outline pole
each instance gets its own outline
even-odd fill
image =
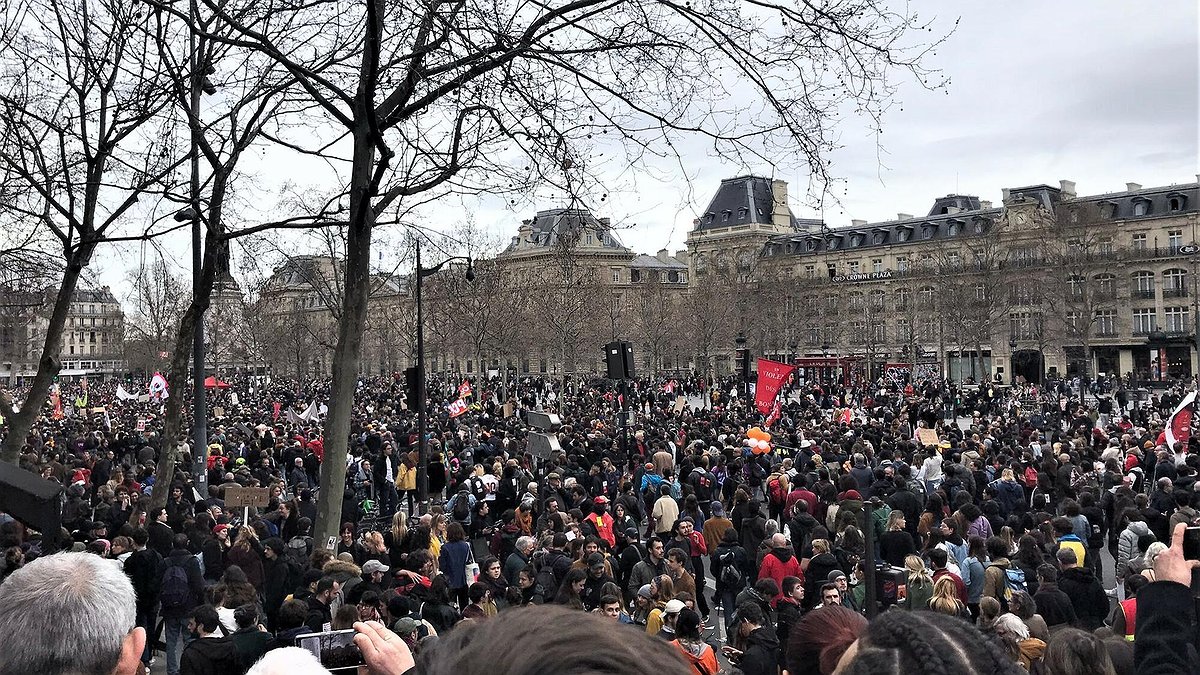
[[[201,289],[202,245],[198,136],[199,132],[198,121],[200,104],[201,68],[196,34],[194,28],[189,35],[190,59],[190,79],[189,104],[191,113],[190,128],[190,205],[193,217],[192,230],[193,297],[198,299]],[[208,498],[207,470],[207,455],[206,406],[204,382],[205,371],[204,323],[202,313],[194,316],[193,338],[193,477],[195,488],[202,498]],[[190,25],[195,21],[195,2],[189,3]]]
[[[876,580],[876,573],[875,540],[873,522],[873,504],[868,500],[863,503],[864,509],[863,514],[862,531],[864,538],[864,555],[862,560],[864,575],[863,583],[866,584],[864,601],[866,605],[865,609],[867,618],[872,619],[877,615],[878,611]]]
[[[416,243],[415,286],[415,295],[417,334],[417,375],[418,389],[416,397],[418,405],[418,483],[417,488],[420,513],[425,514],[428,504],[428,464],[429,460],[426,433],[427,421],[425,399],[426,388],[425,377],[425,360],[423,334],[422,282],[421,251],[419,239]]]
[[[1194,336],[1194,347],[1196,351],[1196,357],[1197,369],[1193,372],[1193,376],[1197,381],[1198,387],[1200,387],[1200,280],[1197,279],[1197,259],[1193,254],[1192,258],[1193,300]]]

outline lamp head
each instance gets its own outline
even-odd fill
[[[467,269],[465,273],[465,277],[468,282],[473,282],[476,277],[475,272],[473,266],[473,262],[471,258],[468,258],[468,264]]]

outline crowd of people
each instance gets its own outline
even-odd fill
[[[212,391],[205,481],[190,474],[193,449],[184,439],[166,506],[149,505],[158,462],[166,461],[158,403],[115,398],[116,382],[90,384],[90,402],[71,415],[44,414],[27,437],[21,467],[66,487],[61,536],[75,554],[47,555],[41,534],[1,514],[0,626],[52,634],[0,656],[0,672],[136,672],[163,658],[168,673],[324,672],[296,652],[306,634],[353,629],[373,671],[436,673],[483,663],[508,663],[507,672],[540,672],[549,653],[567,663],[612,660],[595,672],[747,673],[1044,673],[1048,675],[1198,672],[1194,564],[1182,556],[1184,529],[1200,523],[1195,484],[1200,464],[1194,441],[1167,446],[1162,429],[1184,390],[1179,385],[1141,402],[1053,382],[1042,388],[888,380],[859,386],[792,381],[783,389],[769,453],[745,444],[747,429],[768,423],[733,381],[680,376],[635,381],[626,390],[604,380],[560,382],[534,377],[473,380],[467,413],[452,417],[445,404],[460,397],[460,379],[430,381],[429,501],[417,501],[417,426],[399,378],[363,378],[356,394],[339,536],[330,541],[314,541],[325,441],[320,418],[295,414],[330,394],[324,384],[234,378],[228,390]],[[52,640],[83,628],[27,621],[29,612],[73,613],[66,601],[93,606],[78,619],[114,623],[108,642],[65,660]],[[514,648],[539,641],[551,618],[605,632],[608,653],[583,643],[558,642],[535,655]],[[537,457],[530,443],[529,410],[555,413],[558,451]],[[226,489],[247,486],[270,488],[269,505],[246,511],[225,504]],[[70,580],[72,572],[94,580],[104,598]],[[78,399],[79,383],[62,385],[62,400]],[[633,411],[627,430],[617,419],[622,409]],[[127,595],[129,608],[104,605]],[[494,654],[476,653],[490,639]]]

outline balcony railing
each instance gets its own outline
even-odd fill
[[[1135,289],[1131,291],[1131,298],[1138,299],[1155,299],[1155,289]]]
[[[1163,288],[1163,298],[1173,298],[1188,297],[1188,289],[1185,287],[1179,287],[1175,288]]]

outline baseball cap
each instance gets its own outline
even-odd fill
[[[644,598],[652,598],[652,592],[651,587],[648,583],[640,587],[637,592],[637,595]]]
[[[666,603],[663,611],[667,614],[676,614],[686,607],[683,602],[676,599],[672,599]]]
[[[386,572],[391,568],[377,560],[369,560],[363,565],[362,569],[364,573]]]
[[[419,625],[412,617],[402,617],[395,622],[393,626],[393,631],[401,635],[410,633],[417,630]]]

